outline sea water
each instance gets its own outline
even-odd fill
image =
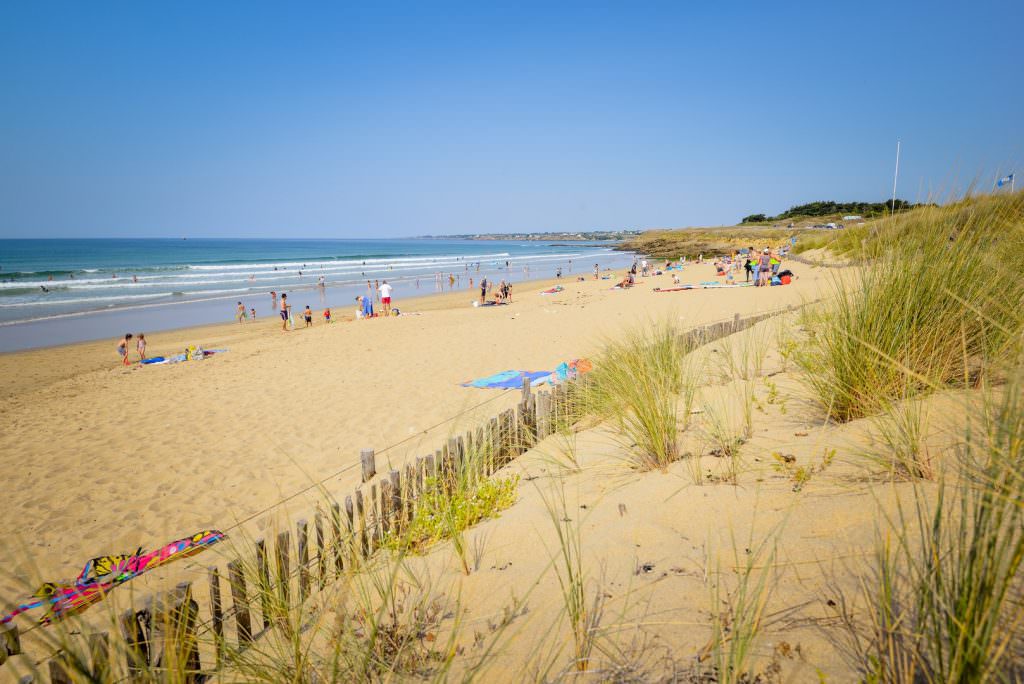
[[[614,251],[611,243],[552,243],[535,241],[419,239],[365,240],[173,239],[0,239],[0,352],[105,337],[119,338],[126,332],[151,331],[233,320],[238,301],[261,317],[276,315],[270,293],[287,293],[296,313],[307,304],[316,309],[354,305],[354,296],[368,293],[367,281],[389,281],[396,303],[412,297],[469,288],[469,278],[518,281],[554,277],[559,269],[564,277],[591,272],[595,263],[603,269],[623,267],[632,262],[632,254]]]

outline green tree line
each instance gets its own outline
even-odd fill
[[[901,199],[896,199],[878,203],[864,202],[850,202],[818,201],[794,206],[776,216],[768,216],[764,214],[754,214],[744,217],[740,223],[763,223],[803,217],[828,216],[838,214],[857,215],[868,217],[909,209],[918,206]]]

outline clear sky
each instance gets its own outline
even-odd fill
[[[794,204],[823,199],[883,201],[890,195],[896,139],[903,140],[899,196],[915,201],[950,191],[976,178],[984,188],[1024,159],[1024,80],[1021,73],[1024,2],[669,2],[410,3],[358,2],[56,2],[9,0],[0,4],[0,237],[187,236],[376,237],[465,232],[629,228],[734,223],[747,213],[776,213]]]

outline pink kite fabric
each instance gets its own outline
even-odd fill
[[[104,598],[107,593],[117,586],[161,565],[194,555],[223,539],[225,535],[217,530],[204,530],[191,536],[174,541],[148,553],[139,548],[135,553],[103,556],[89,560],[72,583],[45,582],[33,595],[36,599],[22,604],[9,614],[0,619],[0,624],[8,623],[17,615],[36,608],[46,607],[46,613],[39,618],[40,624],[47,625],[83,611],[90,606]]]

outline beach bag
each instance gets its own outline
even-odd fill
[[[787,285],[791,283],[791,276],[787,275],[783,276],[781,276],[780,280],[782,285]]]

